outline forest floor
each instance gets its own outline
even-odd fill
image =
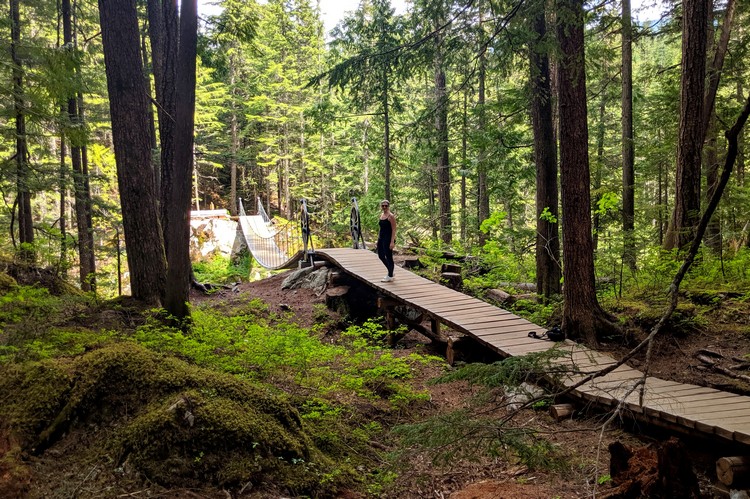
[[[370,447],[380,453],[381,466],[393,470],[392,479],[376,496],[389,498],[522,499],[603,497],[650,497],[638,489],[654,482],[658,474],[657,450],[674,435],[629,421],[624,414],[604,425],[611,415],[580,406],[574,417],[556,421],[544,410],[522,409],[513,413],[511,429],[530,430],[547,444],[539,453],[555,451],[554,466],[526,466],[499,447],[489,453],[480,452],[479,442],[467,440],[462,452],[455,452],[446,460],[440,460],[437,452],[418,446],[409,447],[401,444],[387,426],[420,422],[435,417],[447,417],[459,410],[482,412],[499,419],[509,416],[508,410],[497,403],[504,395],[498,388],[478,401],[482,389],[463,380],[437,384],[431,381],[451,369],[445,362],[414,371],[410,384],[429,395],[427,402],[394,418],[385,418],[381,435],[371,438]],[[255,497],[259,498],[286,497],[269,484],[264,491],[231,492],[194,483],[161,484],[114,462],[105,452],[94,460],[88,450],[118,429],[94,420],[74,425],[61,439],[39,456],[16,452],[17,445],[0,420],[0,495],[7,497],[175,497],[196,498]],[[750,395],[750,385],[742,373],[750,348],[750,306],[742,296],[728,292],[709,292],[684,296],[673,321],[656,342],[649,372],[661,378],[709,386]],[[246,283],[208,295],[192,292],[192,305],[224,311],[253,299],[259,299],[268,305],[269,313],[283,315],[302,328],[314,328],[319,322],[326,299],[309,288],[281,289],[287,272],[266,279]],[[600,348],[617,358],[626,354],[655,325],[666,297],[652,297],[639,301],[604,299],[606,308],[618,316],[628,338],[603,342]],[[685,461],[695,472],[702,497],[723,497],[715,492],[715,460],[733,451],[716,442],[680,436]],[[406,357],[415,354],[444,356],[445,348],[412,330],[389,349],[395,357]],[[630,471],[614,479],[610,474],[610,445],[619,442],[634,450]],[[131,330],[137,326],[136,315],[105,309],[86,321],[113,328],[126,316]],[[334,311],[329,310],[331,330],[324,332],[324,340],[334,342],[347,322]],[[373,497],[360,490],[341,490],[335,498],[358,499]],[[643,368],[644,356],[639,354],[630,363],[632,367]],[[398,453],[398,461],[385,463],[389,456]],[[679,497],[668,492],[660,497]]]
[[[522,410],[515,418],[522,426],[532,427],[567,458],[567,466],[556,470],[532,469],[496,458],[457,459],[447,464],[437,465],[428,451],[414,451],[400,473],[388,497],[427,497],[459,499],[521,498],[638,497],[622,492],[631,481],[650,480],[657,475],[656,448],[673,436],[657,428],[643,426],[622,416],[602,427],[610,415],[592,410],[558,422],[544,411]],[[665,379],[708,386],[742,394],[750,394],[750,378],[730,377],[714,368],[723,365],[742,363],[746,367],[750,350],[750,307],[743,297],[732,293],[710,293],[683,297],[674,318],[656,340],[650,366],[651,375]],[[620,359],[647,335],[662,313],[659,305],[666,302],[666,297],[650,298],[655,307],[644,309],[644,304],[622,303],[611,299],[608,309],[619,318],[627,340],[619,339],[601,343],[600,350]],[[241,289],[275,307],[291,310],[301,326],[313,325],[316,305],[324,304],[324,298],[307,289],[280,289],[286,273],[268,279],[242,284]],[[680,441],[697,476],[702,497],[722,497],[715,487],[715,460],[725,452],[723,445],[682,435]],[[431,374],[427,373],[415,384],[430,392],[430,406],[425,415],[446,414],[472,405],[477,389],[462,382],[431,384]],[[614,442],[621,442],[648,455],[642,463],[636,463],[631,476],[621,476],[616,482],[611,479],[608,446]],[[393,347],[401,355],[426,351],[442,356],[444,346],[434,346],[431,340],[412,330]],[[628,362],[631,367],[642,370],[646,357],[642,352]],[[195,296],[194,300],[222,300],[221,296]],[[404,256],[396,256],[397,265],[403,262]],[[710,360],[713,364],[702,363],[701,358]]]

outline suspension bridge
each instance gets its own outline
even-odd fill
[[[558,368],[556,376],[548,380],[559,388],[570,390],[568,396],[583,405],[591,405],[610,410],[617,406],[633,419],[668,429],[673,432],[714,438],[746,449],[750,444],[750,397],[693,384],[685,384],[647,376],[635,369],[622,365],[603,376],[594,376],[596,372],[618,363],[614,358],[568,340],[555,343],[530,337],[529,332],[541,334],[545,329],[505,310],[423,278],[405,269],[397,267],[394,282],[380,282],[385,268],[373,252],[360,250],[367,248],[361,230],[359,207],[353,197],[350,215],[351,248],[313,249],[306,201],[301,201],[299,219],[294,230],[289,226],[275,228],[259,201],[257,215],[246,215],[242,208],[239,223],[248,247],[260,264],[269,269],[291,268],[297,265],[312,265],[313,258],[327,261],[360,282],[374,289],[384,299],[386,313],[393,310],[395,304],[416,310],[424,320],[429,320],[434,333],[443,325],[471,338],[504,358],[555,349],[557,354],[553,361]]]

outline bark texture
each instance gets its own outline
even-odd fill
[[[583,0],[557,0],[559,24],[557,33],[561,50],[561,58],[558,68],[560,126],[560,157],[563,222],[564,283],[563,328],[569,337],[583,339],[591,346],[597,345],[597,330],[611,328],[607,315],[599,305],[595,290],[595,283],[590,202],[590,175],[588,151],[587,103],[584,60]]]
[[[183,0],[181,4],[180,23],[180,39],[177,62],[175,147],[173,168],[165,178],[170,178],[169,192],[170,196],[165,199],[166,208],[162,211],[167,214],[168,224],[165,228],[165,239],[169,241],[167,247],[167,285],[164,304],[167,311],[176,318],[183,319],[189,315],[188,299],[189,295],[191,265],[189,251],[190,225],[189,226],[192,184],[196,66],[197,42],[197,0]]]
[[[159,304],[165,288],[166,263],[158,214],[151,159],[148,113],[148,95],[142,75],[142,66],[139,50],[139,31],[135,0],[112,1],[99,0],[99,7],[115,154],[129,269],[131,278],[131,291],[135,298],[151,303]]]
[[[544,11],[541,7],[532,20],[532,27],[535,37],[530,49],[531,89],[532,90],[531,113],[534,138],[534,155],[536,166],[536,213],[537,217],[536,254],[537,292],[547,298],[561,291],[560,280],[561,276],[559,231],[558,226],[558,208],[557,157],[553,126],[549,60],[548,55],[538,44],[546,35],[546,24]],[[542,216],[546,209],[549,216]]]
[[[701,154],[704,135],[703,118],[705,79],[706,74],[707,24],[710,0],[684,0],[683,7],[682,69],[680,100],[680,117],[677,158],[676,193],[675,203],[664,245],[666,249],[683,248],[692,241],[700,215],[701,179]]]

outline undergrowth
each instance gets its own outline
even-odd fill
[[[535,430],[515,422],[515,416],[519,414],[518,409],[525,404],[533,408],[546,408],[545,395],[535,397],[524,391],[524,383],[533,382],[540,377],[554,371],[551,360],[563,354],[554,349],[542,353],[510,358],[491,364],[468,364],[447,373],[435,379],[434,383],[465,381],[471,386],[478,386],[484,388],[475,393],[470,406],[432,417],[420,423],[399,425],[395,430],[407,452],[426,451],[436,464],[449,464],[458,459],[478,460],[484,457],[499,457],[512,462],[519,462],[531,467],[551,469],[561,469],[566,461],[546,439]],[[509,394],[523,394],[521,401]],[[498,395],[498,388],[505,395]]]
[[[272,313],[263,302],[254,299],[237,306],[199,306],[192,309],[192,329],[187,333],[164,324],[162,310],[147,311],[137,328],[84,328],[80,322],[97,323],[99,313],[114,318],[134,313],[117,309],[85,308],[85,301],[68,310],[68,301],[35,288],[18,287],[0,297],[0,323],[3,327],[0,348],[0,391],[10,396],[0,416],[25,451],[42,451],[82,423],[119,429],[106,430],[106,450],[164,486],[206,483],[233,489],[243,483],[271,483],[294,495],[328,496],[339,487],[361,487],[375,494],[394,477],[379,468],[380,460],[370,442],[381,439],[385,424],[428,401],[428,394],[411,385],[415,372],[442,360],[417,354],[398,356],[383,346],[387,333],[375,321],[347,328],[337,342],[323,341],[319,329],[308,330]],[[254,393],[237,397],[226,395],[226,383]],[[287,413],[279,423],[271,419]],[[296,437],[283,437],[290,430]]]

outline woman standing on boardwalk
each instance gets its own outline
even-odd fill
[[[387,270],[387,276],[382,279],[381,282],[391,282],[394,278],[394,270],[393,249],[395,245],[396,227],[396,222],[395,217],[390,210],[390,202],[384,199],[380,204],[382,211],[379,220],[379,234],[377,242],[377,251],[379,259],[383,262]]]

